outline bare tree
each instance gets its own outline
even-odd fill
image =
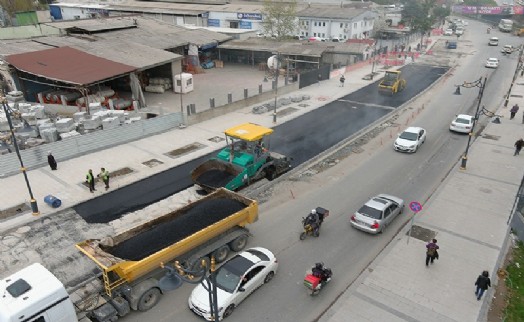
[[[263,17],[263,29],[265,34],[270,36],[275,37],[279,40],[288,37],[293,36],[297,29],[296,9],[297,5],[296,0],[264,0]]]
[[[0,0],[0,6],[2,7],[6,14],[6,23],[11,24],[11,20],[16,12],[22,12],[35,10],[35,6],[33,1],[31,0]]]

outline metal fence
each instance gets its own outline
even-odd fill
[[[299,88],[303,88],[316,83],[320,81],[328,80],[329,79],[330,69],[330,65],[324,65],[317,69],[313,70],[302,73],[300,73],[299,84]]]
[[[508,223],[513,231],[515,235],[517,235],[520,240],[524,241],[524,215],[523,217],[524,209],[524,178],[523,176],[514,204],[513,211]]]
[[[173,129],[182,123],[183,119],[180,113],[173,113],[120,126],[113,129],[102,130],[61,140],[20,151],[24,166],[28,169],[33,169],[42,166],[47,165],[47,151],[51,151],[56,159],[61,161],[89,153],[136,140],[149,136]],[[0,177],[4,177],[16,174],[20,172],[20,164],[15,152],[0,156]]]

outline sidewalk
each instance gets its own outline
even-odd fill
[[[485,321],[493,292],[492,288],[488,289],[481,301],[476,301],[474,284],[478,275],[484,270],[489,271],[493,288],[497,283],[497,271],[509,246],[507,237],[510,228],[508,222],[524,171],[521,156],[513,156],[514,151],[513,144],[520,136],[522,129],[521,119],[517,117],[513,120],[503,118],[501,124],[489,123],[469,149],[467,170],[461,170],[459,162],[414,220],[414,235],[408,239],[409,223],[319,321],[321,322],[408,321],[438,322],[453,321],[462,322]],[[438,240],[440,258],[427,268],[425,265],[425,244],[432,236]],[[524,94],[524,89],[514,87],[508,107],[499,106],[497,114],[507,116],[509,108]]]

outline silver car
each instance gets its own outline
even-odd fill
[[[353,227],[372,234],[377,234],[382,232],[388,224],[389,225],[393,220],[393,219],[403,212],[404,206],[404,201],[397,197],[385,194],[380,194],[372,198],[361,207],[355,214],[350,217],[350,222]]]

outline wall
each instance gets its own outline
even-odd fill
[[[191,125],[211,119],[252,105],[264,102],[269,100],[274,99],[274,91],[267,92],[238,101],[223,106],[212,108],[196,114],[193,114],[188,117],[187,124]],[[298,90],[299,86],[298,82],[295,82],[278,88],[278,96],[281,97],[287,94]]]
[[[47,165],[47,151],[53,151],[53,154],[58,161],[74,158],[84,154],[105,149],[125,143],[170,130],[178,126],[183,122],[180,113],[174,113],[125,125],[112,129],[98,131],[39,146],[29,149],[20,151],[22,159],[26,168],[31,169]],[[20,172],[20,164],[15,152],[4,155],[0,155],[0,177],[4,177],[16,174]]]
[[[56,28],[50,27],[46,25],[27,25],[29,26],[10,27],[0,28],[0,39],[4,40],[11,39],[24,39],[43,36],[59,35],[60,31]]]

